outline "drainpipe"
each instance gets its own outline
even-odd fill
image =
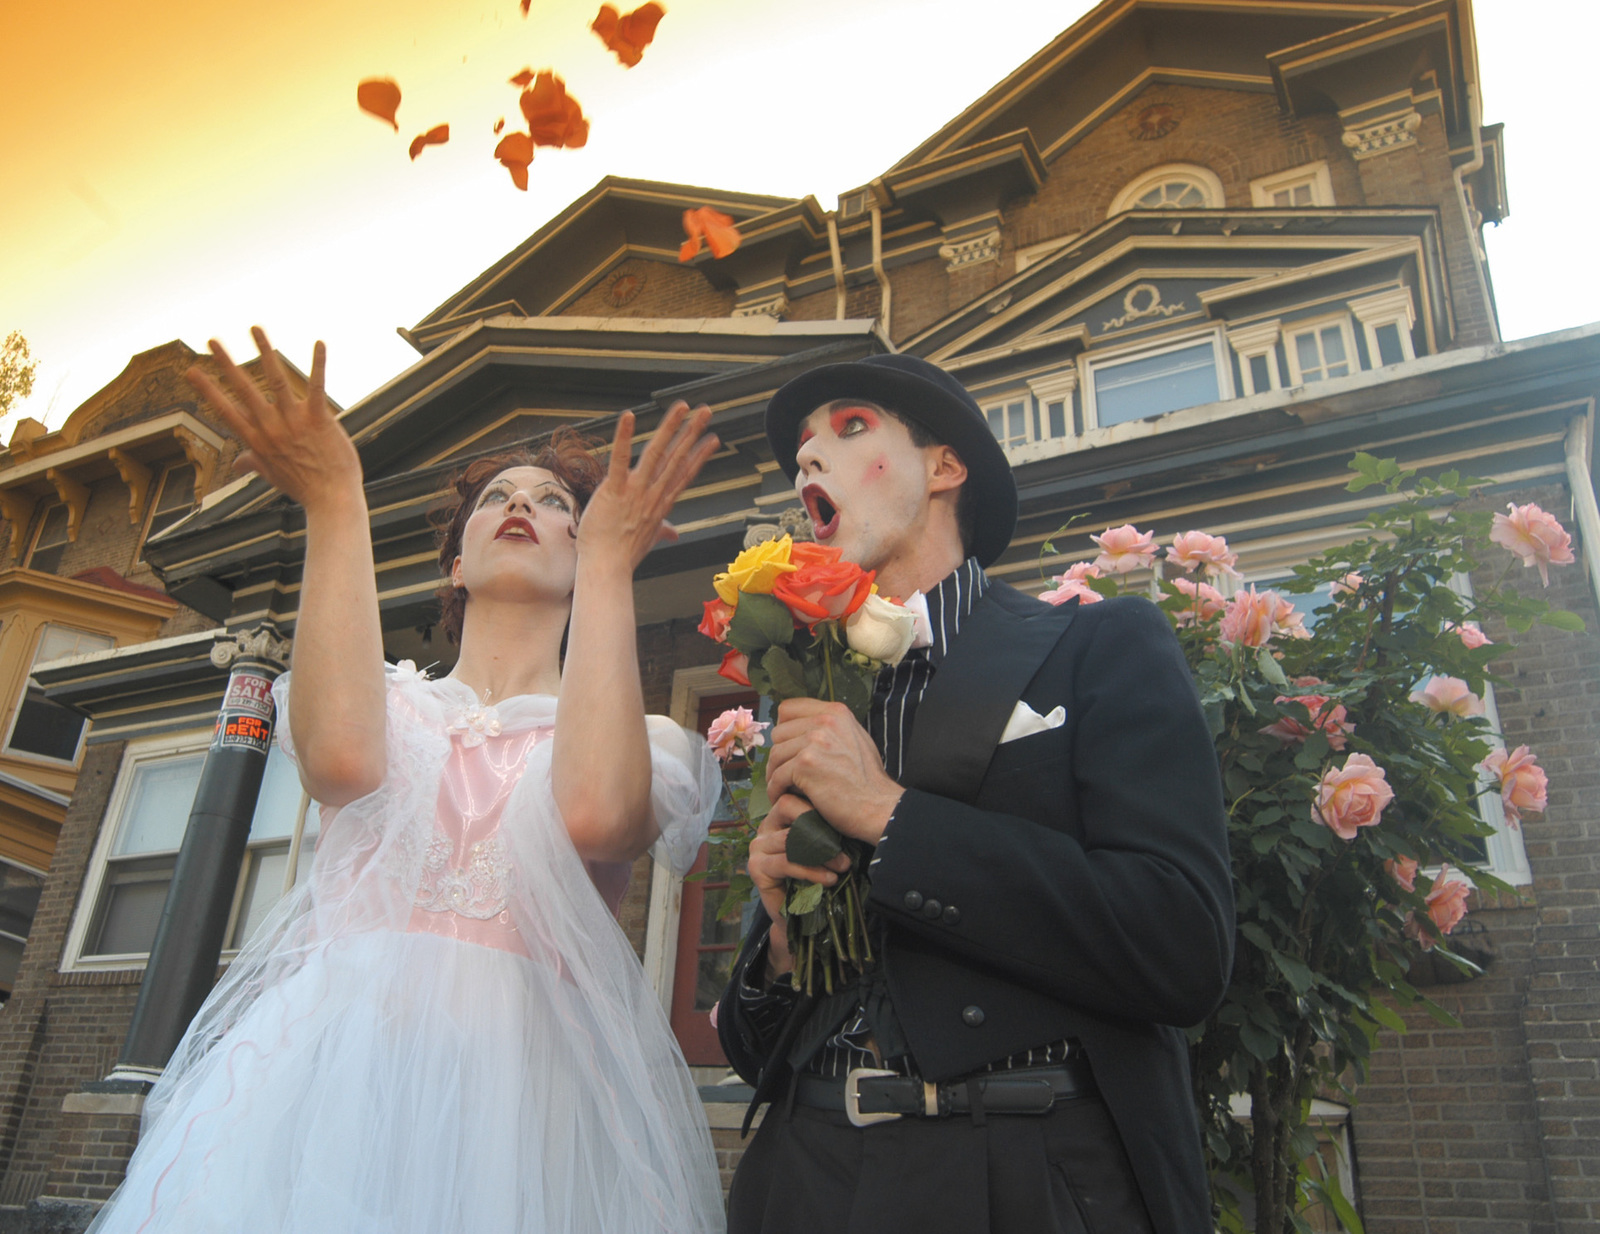
[[[880,289],[880,320],[884,338],[893,346],[891,331],[891,314],[892,290],[882,263],[882,233],[881,208],[875,201],[871,208],[872,267]]]
[[[842,258],[838,232],[836,212],[830,212],[827,217],[827,224],[836,297],[835,320],[844,320],[846,315],[846,293]]]
[[[1484,163],[1481,135],[1481,112],[1477,84],[1469,81],[1466,85],[1468,104],[1468,121],[1473,144],[1473,159],[1454,170],[1453,175],[1460,210],[1469,241],[1473,247],[1473,268],[1483,301],[1493,341],[1497,343],[1502,341],[1494,304],[1485,274],[1486,254],[1483,249],[1481,226],[1475,225],[1465,183],[1465,177],[1481,169]],[[1466,63],[1476,65],[1476,37],[1470,6],[1463,5],[1460,9],[1464,23],[1464,32],[1468,46],[1465,50]]]
[[[1592,589],[1600,603],[1600,512],[1588,459],[1588,448],[1594,414],[1592,410],[1582,416],[1575,417],[1570,421],[1565,441],[1566,474],[1572,494],[1574,511],[1580,532],[1583,554]]]

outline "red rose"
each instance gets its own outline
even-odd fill
[[[735,608],[718,598],[703,603],[703,618],[698,628],[699,632],[718,642],[725,642],[726,632],[735,612]]]
[[[730,648],[717,671],[722,676],[739,685],[749,687],[751,683],[748,677],[748,655]]]
[[[853,563],[836,560],[808,562],[792,573],[782,576],[774,585],[772,595],[787,606],[797,621],[813,626],[823,620],[843,620],[855,612],[871,593],[874,573],[864,571]]]

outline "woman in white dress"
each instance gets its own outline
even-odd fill
[[[469,467],[441,551],[447,632],[459,631],[460,660],[446,679],[384,666],[368,515],[356,450],[323,401],[324,348],[318,343],[306,395],[295,394],[261,331],[257,331],[270,400],[212,343],[232,395],[196,371],[190,378],[249,447],[241,461],[301,504],[306,514],[305,566],[291,672],[277,682],[281,740],[324,813],[310,881],[282,902],[208,998],[146,1103],[141,1139],[124,1184],[91,1226],[99,1234],[145,1231],[383,1234],[692,1234],[723,1229],[719,1182],[701,1105],[662,1011],[613,915],[631,861],[648,849],[680,873],[694,861],[721,783],[702,740],[644,711],[636,650],[631,575],[668,526],[662,519],[716,443],[704,431],[710,412],[677,405],[631,467],[632,415],[622,415],[607,466],[572,443]]]

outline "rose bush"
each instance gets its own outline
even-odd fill
[[[1124,525],[1091,537],[1100,555],[1054,577],[1047,601],[1087,603],[1125,589],[1134,570],[1154,566],[1150,589],[1177,629],[1217,745],[1227,805],[1238,912],[1236,964],[1223,1005],[1192,1034],[1195,1085],[1222,1228],[1243,1229],[1238,1196],[1254,1193],[1256,1232],[1285,1234],[1304,1205],[1320,1199],[1351,1229],[1360,1225],[1333,1176],[1305,1164],[1320,1160],[1307,1116],[1313,1097],[1343,1092],[1352,1099],[1379,1029],[1405,1030],[1394,1005],[1415,1004],[1452,1023],[1407,980],[1413,960],[1429,949],[1467,975],[1477,970],[1448,946],[1475,893],[1511,891],[1482,868],[1494,808],[1512,824],[1546,807],[1547,778],[1526,746],[1503,750],[1483,714],[1490,660],[1506,650],[1484,636],[1481,623],[1492,616],[1515,634],[1539,623],[1581,631],[1581,621],[1504,585],[1518,562],[1541,571],[1572,560],[1570,538],[1553,517],[1529,504],[1495,516],[1466,502],[1479,483],[1451,472],[1430,480],[1368,455],[1356,456],[1351,491],[1381,486],[1387,493],[1353,542],[1318,556],[1269,590],[1231,584],[1238,560],[1220,536],[1192,530],[1174,536],[1161,562],[1154,532]],[[1494,544],[1499,576],[1466,599],[1449,584],[1480,567],[1480,552]],[[1239,1096],[1249,1098],[1248,1122],[1233,1116]]]

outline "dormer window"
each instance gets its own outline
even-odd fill
[[[1207,168],[1192,164],[1167,164],[1149,170],[1125,186],[1117,195],[1108,211],[1108,217],[1130,210],[1171,209],[1206,209],[1219,208],[1224,204],[1225,196],[1220,179]]]
[[[47,509],[40,523],[27,563],[27,568],[46,573],[56,573],[69,543],[69,511],[65,504],[54,504]]]
[[[1302,166],[1251,181],[1252,206],[1259,208],[1288,209],[1306,207],[1330,207],[1335,205],[1328,165],[1324,160]]]
[[[1344,377],[1359,369],[1348,317],[1342,316],[1298,327],[1286,327],[1287,352],[1293,385],[1310,384]]]

